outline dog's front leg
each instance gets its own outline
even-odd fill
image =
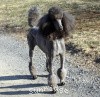
[[[63,54],[60,54],[60,58],[61,64],[60,62],[61,66],[58,70],[57,73],[57,74],[60,80],[60,85],[64,85],[65,83],[66,74],[66,70],[64,66],[65,62],[65,53],[61,53]]]

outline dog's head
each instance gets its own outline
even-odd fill
[[[62,20],[63,16],[63,12],[61,8],[57,7],[53,7],[49,9],[48,13],[51,21],[54,25],[55,29],[58,31],[62,31],[63,29]]]
[[[52,23],[54,26],[56,31],[59,32],[65,32],[62,34],[68,35],[70,31],[74,28],[74,21],[75,21],[73,16],[72,15],[68,13],[63,11],[60,7],[51,7],[48,12],[48,14]]]
[[[70,14],[66,12],[64,12],[61,8],[57,7],[51,7],[48,11],[48,13],[42,17],[40,19],[38,23],[39,29],[43,36],[47,36],[46,37],[53,33],[57,33],[56,34],[55,36],[60,37],[58,36],[63,37],[64,37],[68,36],[70,31],[74,28],[74,17]]]

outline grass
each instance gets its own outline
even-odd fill
[[[16,29],[16,27],[21,27],[19,28],[27,29],[28,28],[27,21],[27,13],[30,7],[33,6],[38,6],[43,15],[44,14],[45,14],[50,7],[53,6],[59,6],[65,10],[71,12],[76,18],[76,23],[75,32],[73,34],[72,38],[69,39],[68,42],[72,42],[73,43],[84,50],[86,54],[87,53],[88,53],[92,54],[92,52],[94,56],[100,55],[100,0],[0,0],[0,26],[4,26],[10,28],[8,29],[12,28]]]

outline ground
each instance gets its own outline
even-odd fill
[[[38,96],[45,97],[51,96],[56,97],[63,97],[67,95],[67,97],[100,97],[100,25],[100,0],[1,0],[0,3],[0,97],[6,97],[10,96],[19,97],[26,97],[30,96],[34,97],[35,96],[40,97]],[[36,65],[38,73],[38,79],[32,81],[32,77],[29,72],[28,67],[29,58],[28,57],[28,48],[26,38],[26,34],[28,31],[28,25],[27,21],[28,11],[31,6],[37,6],[40,10],[42,15],[46,13],[48,9],[52,6],[60,6],[64,11],[68,11],[70,13],[75,16],[76,23],[75,25],[75,29],[72,34],[66,41],[66,70],[68,71],[66,79],[66,85],[63,87],[59,87],[58,93],[56,94],[51,94],[51,89],[47,84],[47,80],[48,72],[46,71],[45,62],[45,56],[43,52],[37,47],[35,48],[34,55],[33,60],[34,58],[34,63],[32,64]],[[59,58],[58,56],[55,60],[55,66],[54,64],[55,73],[56,75],[56,71],[59,66]]]
[[[100,74],[99,69],[94,66],[91,64],[92,68],[84,66],[85,63],[84,58],[82,62],[81,60],[75,61],[76,57],[67,52],[66,53],[66,62],[65,64],[67,72],[66,83],[65,87],[59,86],[58,91],[58,93],[54,94],[50,93],[52,89],[48,86],[47,81],[48,72],[46,71],[45,62],[45,54],[37,47],[35,48],[33,60],[34,60],[33,64],[36,66],[38,73],[38,79],[34,80],[33,81],[32,77],[29,72],[28,67],[29,58],[28,57],[28,48],[26,39],[23,40],[19,39],[13,35],[3,34],[1,32],[0,37],[0,65],[1,63],[0,70],[0,97],[6,97],[10,96],[19,97],[40,97],[38,96],[45,97],[50,97],[48,96],[55,97],[65,97],[63,96],[72,97],[100,97]],[[59,68],[59,57],[58,57],[56,58],[55,59],[55,63],[53,67],[55,70],[55,75],[56,73],[57,68]]]

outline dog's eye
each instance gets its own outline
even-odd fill
[[[62,19],[62,15],[57,14],[56,16],[55,14],[55,19]]]

